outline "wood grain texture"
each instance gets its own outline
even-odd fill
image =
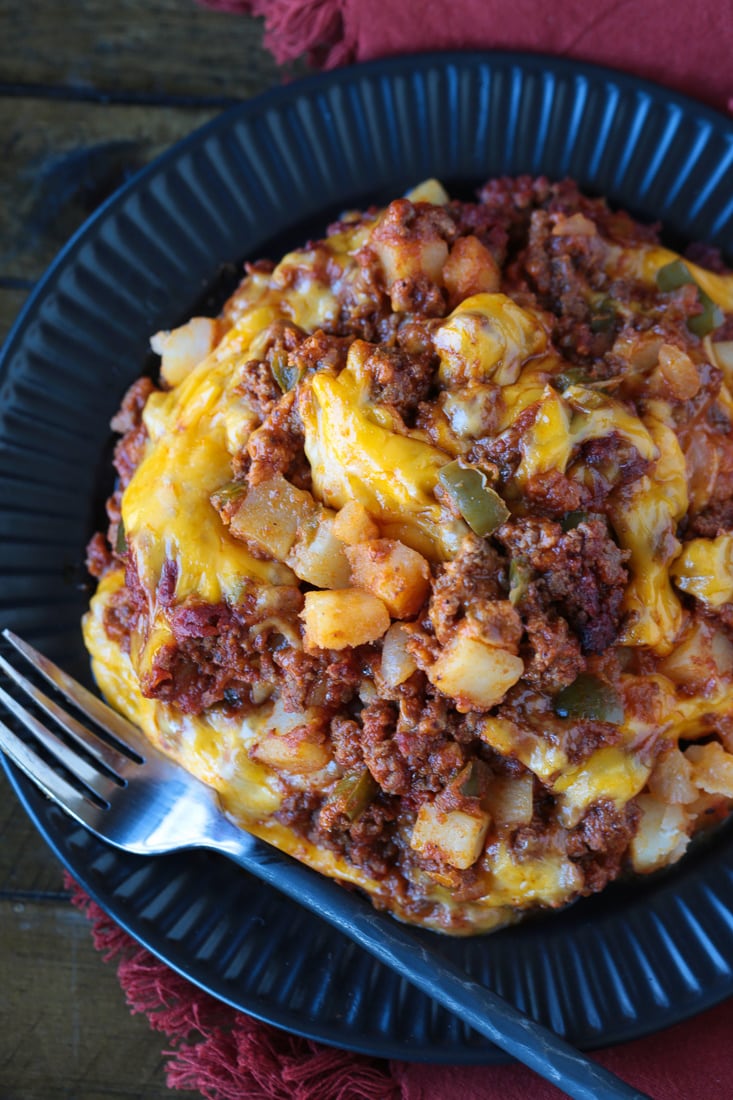
[[[93,947],[86,918],[69,905],[43,901],[1,899],[0,904],[0,935],[3,947],[2,993],[3,1025],[0,1029],[0,1095],[5,1100],[101,1100],[109,1096],[134,1100],[170,1100],[171,1094],[165,1086],[161,1055],[164,1038],[151,1031],[145,1018],[130,1016],[112,966],[104,964]],[[184,1100],[199,1095],[191,1092],[175,1093]]]
[[[279,71],[270,54],[261,48],[262,28],[261,21],[204,8],[192,0],[66,0],[35,0],[30,4],[20,4],[15,0],[0,0],[0,79],[5,83],[34,84],[63,89],[102,91],[117,95],[208,96],[220,99],[245,99],[279,80]]]
[[[4,772],[0,769],[0,899],[13,901],[43,895],[48,899],[60,899],[63,892],[61,867],[20,806]]]
[[[219,113],[217,108],[169,108],[0,97],[0,156],[5,167],[0,175],[0,276],[30,279],[38,278],[67,240],[111,193],[164,149]]]

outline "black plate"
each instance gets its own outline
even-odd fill
[[[0,597],[3,621],[83,679],[89,676],[78,625],[88,597],[82,562],[86,539],[101,522],[101,505],[109,486],[109,418],[146,361],[148,335],[185,319],[205,299],[213,310],[233,284],[242,259],[277,255],[316,234],[342,209],[388,199],[428,176],[437,176],[466,194],[487,176],[525,172],[575,177],[584,188],[665,226],[669,241],[708,239],[733,256],[733,124],[705,107],[633,78],[591,66],[521,54],[453,54],[397,59],[330,73],[279,89],[228,112],[164,155],[106,204],[63,251],[27,305],[7,344],[0,373]],[[299,1033],[359,1051],[412,1060],[476,1063],[495,1060],[498,1052],[327,927],[218,857],[199,853],[149,860],[116,853],[75,826],[9,769],[21,800],[52,848],[93,897],[129,932],[178,971],[239,1009]],[[638,884],[613,886],[598,897],[486,938],[441,942],[446,953],[525,1010],[584,1048],[625,1040],[678,1021],[733,993],[733,839],[725,829],[674,869]]]

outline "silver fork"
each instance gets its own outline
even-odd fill
[[[643,1100],[645,1094],[638,1092],[467,975],[418,938],[410,927],[374,910],[368,901],[240,830],[222,813],[215,793],[153,747],[137,729],[27,643],[5,629],[5,639],[68,700],[114,740],[115,748],[38,688],[0,655],[0,666],[10,680],[66,732],[63,738],[0,687],[0,703],[22,723],[29,737],[23,739],[0,721],[0,748],[58,806],[101,839],[121,849],[145,856],[194,847],[216,850],[324,919],[388,966],[504,1050],[577,1100]],[[52,755],[69,775],[66,779],[39,754],[36,745]]]

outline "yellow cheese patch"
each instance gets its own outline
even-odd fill
[[[672,565],[671,572],[673,579],[679,588],[711,607],[719,607],[733,600],[733,535],[721,535],[714,539],[700,538],[691,540],[685,544],[682,552]]]
[[[682,624],[682,610],[669,578],[669,566],[681,549],[675,535],[677,525],[687,511],[688,498],[685,460],[675,433],[660,420],[648,418],[647,426],[660,454],[652,470],[619,494],[612,503],[611,518],[621,546],[630,551],[629,566],[632,578],[623,599],[627,619],[620,638],[622,644],[635,646],[646,645],[662,655],[670,652]]]
[[[355,403],[351,388],[333,375],[318,373],[304,386],[300,408],[305,430],[305,450],[310,464],[315,495],[336,510],[355,499],[377,520],[384,535],[399,539],[432,559],[443,560],[454,557],[468,528],[441,508],[434,495],[439,472],[450,459],[448,455],[420,439],[397,433],[375,422]]]
[[[609,800],[622,807],[642,790],[650,773],[650,767],[620,747],[608,746],[598,750],[582,763],[565,771],[552,785],[552,790],[560,796],[558,816],[562,824],[570,827],[578,822],[588,807],[599,800]]]

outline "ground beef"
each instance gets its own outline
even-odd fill
[[[521,443],[525,434],[534,423],[538,413],[538,404],[534,403],[524,410],[508,428],[499,435],[476,440],[467,456],[470,461],[482,466],[487,461],[496,466],[502,483],[506,483],[514,474],[522,458]]]
[[[578,640],[569,630],[567,622],[560,616],[542,609],[540,600],[535,601],[537,606],[531,611],[526,600],[522,619],[526,632],[526,642],[521,652],[525,660],[524,679],[536,689],[553,694],[574,681],[585,665]]]
[[[610,311],[602,318],[592,303],[605,290],[607,281],[604,270],[605,245],[597,234],[554,233],[560,226],[557,219],[544,210],[532,213],[527,247],[517,264],[523,271],[541,307],[551,312],[553,341],[570,363],[591,364],[612,348],[616,326],[616,314]]]
[[[338,373],[345,367],[349,350],[354,338],[350,336],[337,336],[319,330],[307,337],[289,353],[288,364],[299,378],[319,370],[326,370]]]
[[[252,689],[261,683],[278,682],[284,710],[299,711],[309,707],[321,707],[332,712],[350,702],[361,679],[361,664],[357,653],[324,651],[311,655],[285,641],[274,626],[255,633],[257,641],[253,642],[253,623],[237,609],[222,605],[182,605],[172,610],[170,618],[174,641],[157,650],[152,668],[140,677],[144,695],[176,703],[185,713],[197,713],[222,701],[235,709],[248,708],[252,702]],[[292,629],[297,631],[297,615],[292,616]]]
[[[352,822],[347,816],[333,812],[333,808],[327,805],[322,808],[311,836],[315,841],[342,853],[355,864],[364,868],[370,876],[378,880],[392,876],[395,889],[402,893],[405,886],[394,873],[399,850],[394,834],[393,826],[398,813],[398,800],[380,794]]]
[[[363,763],[363,756],[360,726],[356,720],[337,714],[331,721],[330,730],[330,737],[337,763],[346,770],[354,769]]]
[[[564,532],[558,523],[527,517],[514,520],[502,527],[497,536],[513,558],[532,569],[536,575],[533,582],[535,595],[545,607],[552,607],[565,618],[578,636],[584,653],[599,653],[612,645],[617,635],[621,617],[621,605],[628,578],[625,562],[629,554],[619,549],[609,533],[604,519],[589,519]]]
[[[444,642],[451,638],[458,623],[469,614],[479,620],[483,615],[492,616],[494,601],[501,600],[505,593],[506,573],[504,562],[489,542],[474,536],[467,536],[461,545],[459,553],[454,560],[441,566],[435,578],[429,608],[429,621],[432,629],[439,641]]]
[[[276,647],[272,654],[275,675],[286,710],[301,710],[308,706],[321,706],[334,710],[350,703],[363,677],[364,655],[360,649],[339,651],[321,650],[309,653],[298,647],[284,645]]]
[[[369,380],[371,400],[376,403],[389,405],[407,422],[411,421],[420,403],[427,397],[433,381],[437,360],[430,350],[412,354],[402,348],[373,347],[363,360],[362,369]]]
[[[383,790],[391,794],[406,794],[410,788],[410,773],[409,768],[394,739],[397,717],[397,709],[393,704],[383,700],[377,700],[364,708],[361,714],[362,733],[361,737],[362,749],[365,762],[375,780]]]
[[[134,593],[125,587],[121,587],[113,594],[105,605],[103,622],[105,631],[108,637],[118,645],[123,652],[129,653],[131,635],[138,624],[141,610],[139,602]]]
[[[110,423],[112,430],[122,435],[136,429],[142,422],[142,413],[150,395],[158,389],[150,378],[142,377],[135,381],[125,394],[120,408]]]
[[[89,573],[97,579],[103,576],[114,560],[107,540],[101,532],[97,532],[88,543],[86,551],[86,567]]]
[[[298,414],[294,391],[290,391],[281,398],[264,420],[261,426],[251,433],[246,449],[249,462],[247,478],[250,485],[254,486],[278,474],[291,475],[290,480],[296,481],[292,475],[293,469],[299,470],[304,464],[304,436],[302,423]]]
[[[733,531],[733,497],[716,502],[694,517],[688,528],[688,535],[693,536],[711,538]]]
[[[394,740],[413,775],[413,790],[439,792],[466,765],[468,752],[456,736],[463,722],[446,698],[427,687],[402,696]]]
[[[273,376],[271,366],[267,360],[247,360],[240,372],[241,379],[238,385],[237,390],[260,419],[264,420],[270,413],[282,395],[282,391]]]
[[[619,809],[610,800],[602,800],[591,806],[581,821],[568,835],[567,848],[568,856],[580,867],[585,877],[584,893],[598,892],[619,875],[628,852],[630,842],[635,834],[641,812],[633,802]]]
[[[551,518],[558,518],[572,511],[591,506],[594,502],[587,488],[578,481],[567,476],[557,469],[552,469],[533,476],[527,480],[524,497],[531,506],[534,514]]]

